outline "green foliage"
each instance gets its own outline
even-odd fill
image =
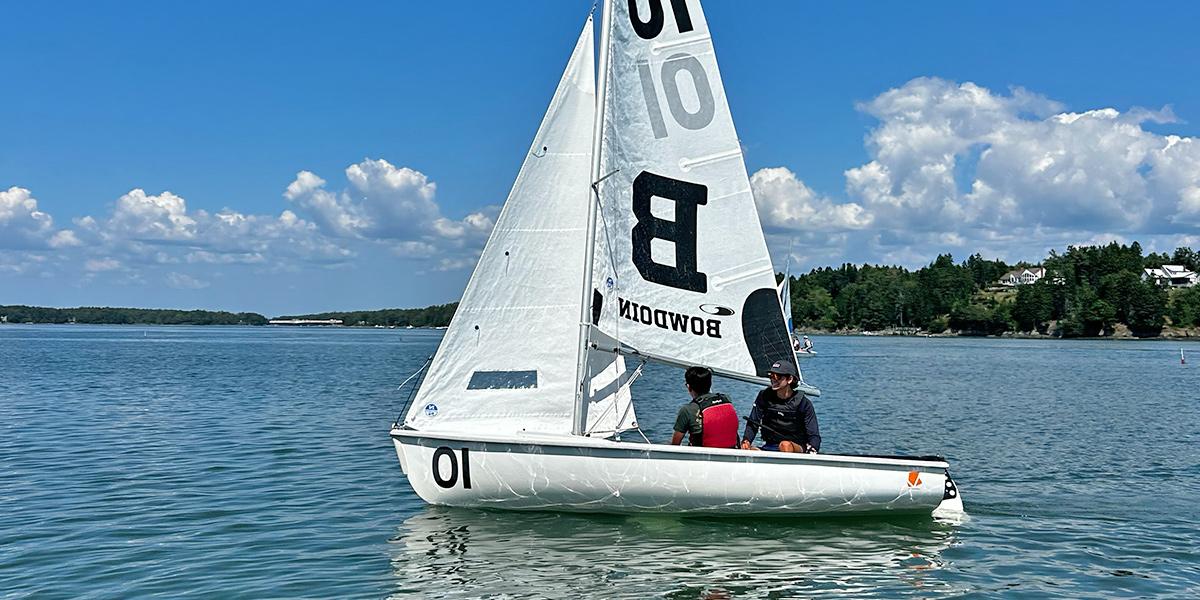
[[[878,329],[906,326],[941,332],[947,328],[967,332],[992,334],[1010,330],[1047,332],[1050,322],[1058,320],[1058,333],[1067,336],[1110,334],[1117,323],[1124,323],[1138,335],[1155,335],[1162,329],[1168,310],[1166,293],[1141,279],[1143,267],[1178,263],[1194,270],[1200,266],[1200,255],[1189,248],[1179,248],[1170,256],[1164,253],[1145,255],[1137,241],[1127,245],[1114,242],[1103,246],[1070,246],[1062,253],[1052,250],[1042,263],[1047,275],[1035,284],[1016,287],[1015,294],[989,291],[1010,266],[1000,260],[987,260],[977,253],[957,265],[950,254],[940,255],[929,265],[913,272],[900,267],[844,264],[840,267],[816,269],[792,280],[794,318],[797,325],[823,329]],[[1192,295],[1178,295],[1169,308],[1172,323],[1200,326],[1200,299]]]
[[[929,308],[933,314],[944,314],[949,311],[951,307],[961,300],[969,297],[976,287],[971,272],[964,266],[955,266],[951,254],[939,255],[931,265],[918,272],[917,277],[920,287],[924,291],[929,302]]]
[[[1099,297],[1114,307],[1117,312],[1116,316],[1119,321],[1128,323],[1130,301],[1138,288],[1144,286],[1139,272],[1124,271],[1105,275],[1101,277],[1098,293]]]
[[[195,310],[189,311],[162,309],[148,309],[85,307],[64,309],[23,306],[0,306],[0,315],[6,316],[9,323],[51,323],[167,325],[266,325],[269,319],[257,313],[236,313]],[[341,319],[345,325],[365,325],[434,327],[448,325],[457,307],[457,302],[414,309],[390,309],[371,311],[337,312],[278,317],[284,319]]]
[[[964,334],[975,335],[997,335],[1009,329],[1011,324],[1009,318],[1007,305],[988,306],[987,304],[973,302],[968,304],[960,304],[951,310],[949,318],[949,327]]]
[[[1189,327],[1200,326],[1200,286],[1196,287],[1174,290],[1170,294],[1168,314],[1173,324],[1179,327]]]
[[[234,313],[222,311],[151,309],[92,307],[69,308],[65,309],[24,306],[0,306],[0,315],[6,316],[9,323],[39,323],[122,324],[187,325],[265,325],[268,320],[258,313]]]
[[[435,327],[448,325],[457,307],[457,302],[414,309],[387,309],[371,311],[332,312],[301,315],[289,315],[277,317],[279,319],[312,319],[316,320],[341,319],[346,326],[390,326],[405,327],[410,325],[416,327]]]
[[[949,327],[949,318],[946,316],[940,316],[931,320],[927,326],[927,332],[936,334],[945,332]]]
[[[1011,314],[1017,330],[1025,332],[1034,331],[1045,333],[1047,324],[1054,316],[1054,294],[1056,286],[1044,278],[1033,284],[1018,287]]]
[[[1130,272],[1140,277],[1144,262],[1141,247],[1136,241],[1128,246],[1118,244],[1114,241],[1105,246],[1068,247],[1066,254],[1060,255],[1053,251],[1044,263],[1048,271],[1053,271],[1065,279],[1064,283],[1070,286],[1085,284],[1094,288],[1099,288],[1101,277],[1122,272]]]
[[[838,313],[831,295],[827,290],[817,287],[811,287],[802,289],[794,284],[791,288],[793,313],[794,322],[808,324],[824,329],[833,329],[837,327],[838,321]]]
[[[1160,333],[1164,323],[1167,301],[1167,291],[1147,283],[1142,283],[1134,289],[1129,301],[1128,318],[1127,324],[1135,335],[1144,336],[1155,336]]]
[[[1197,252],[1188,247],[1181,247],[1176,249],[1171,258],[1171,262],[1165,264],[1174,264],[1183,266],[1194,272],[1200,272],[1200,252]]]
[[[989,260],[983,259],[981,255],[977,253],[968,258],[964,266],[970,273],[975,287],[979,289],[983,289],[997,282],[1009,269],[1009,265],[999,260]]]

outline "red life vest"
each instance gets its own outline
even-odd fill
[[[738,441],[738,420],[736,412],[732,403],[726,401],[719,404],[711,405],[701,410],[702,433],[701,442],[702,447],[727,448],[732,448],[736,446]]]

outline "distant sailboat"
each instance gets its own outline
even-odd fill
[[[791,304],[790,283],[790,256],[789,258],[782,281],[778,284],[778,293],[782,307],[787,330],[797,359],[810,358],[816,356],[817,352],[810,347],[804,347],[796,336],[793,320]]]
[[[773,361],[795,361],[773,279],[773,271],[716,62],[707,22],[697,0],[650,0],[648,13],[635,2],[606,2],[601,29],[600,81],[595,81],[593,23],[589,16],[519,174],[412,406],[390,432],[401,466],[417,494],[431,504],[516,509],[630,513],[809,514],[962,512],[962,503],[941,457],[889,457],[761,452],[618,441],[622,432],[639,431],[630,387],[647,360],[676,366],[706,365],[720,376],[762,384]]]

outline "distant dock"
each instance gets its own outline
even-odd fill
[[[268,321],[268,325],[295,326],[343,326],[343,320],[339,319],[275,319]]]

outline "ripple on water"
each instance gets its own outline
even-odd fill
[[[1058,597],[1187,597],[1200,590],[1200,464],[1195,365],[1178,365],[1178,349],[1161,343],[857,338],[816,338],[823,354],[803,365],[806,377],[826,391],[816,402],[828,452],[944,453],[949,458],[972,518],[958,527],[927,520],[740,520],[630,517],[458,510],[423,506],[404,481],[385,431],[406,396],[393,388],[435,349],[439,335],[422,332],[235,328],[31,327],[0,327],[0,595],[17,598],[236,597],[833,597],[1053,596]],[[667,439],[680,397],[680,371],[650,365],[635,388],[640,420],[653,440]],[[744,384],[721,382],[743,412],[757,389]]]

